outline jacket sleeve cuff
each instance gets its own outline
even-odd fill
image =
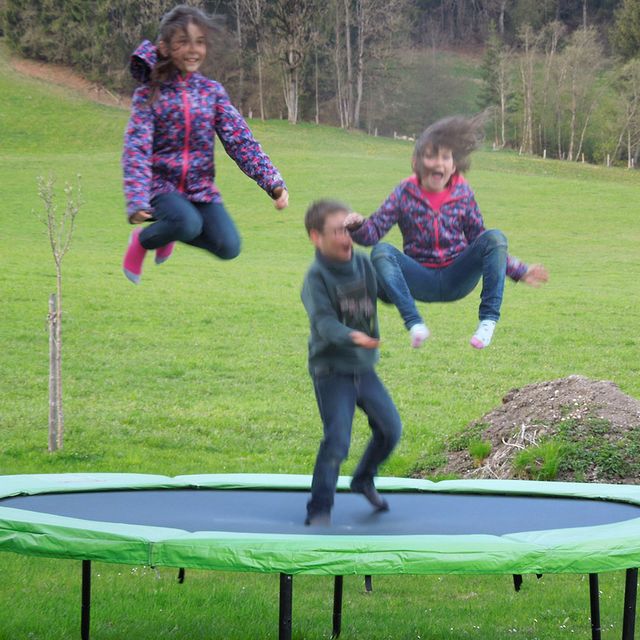
[[[528,266],[526,263],[522,262],[516,258],[509,256],[507,262],[507,276],[516,282],[522,279],[528,270]]]
[[[276,195],[276,191],[279,189],[285,190],[287,189],[286,185],[284,181],[277,181],[271,185],[268,191],[269,194],[272,199],[277,200],[281,194]]]

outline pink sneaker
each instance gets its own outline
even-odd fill
[[[155,264],[159,265],[163,263],[168,260],[172,253],[176,242],[171,242],[156,249],[155,256]]]
[[[131,234],[128,247],[123,260],[123,270],[126,277],[135,284],[139,283],[141,277],[143,262],[146,255],[147,251],[141,244],[139,240],[139,236],[143,229],[139,228],[134,230]]]

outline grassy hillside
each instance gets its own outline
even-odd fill
[[[282,212],[218,150],[218,180],[226,203],[243,236],[243,254],[227,264],[189,247],[179,246],[171,260],[158,268],[149,260],[140,287],[132,286],[119,267],[130,229],[125,221],[119,161],[126,111],[92,104],[47,83],[22,79],[0,64],[0,354],[0,472],[4,474],[79,471],[149,472],[169,475],[223,472],[310,473],[321,429],[306,369],[307,320],[299,298],[300,283],[313,254],[301,220],[311,200],[325,196],[341,198],[366,215],[374,210],[410,168],[411,144],[311,125],[251,121],[254,132],[288,181],[292,206]],[[505,231],[512,253],[526,260],[545,262],[552,279],[541,291],[509,283],[494,344],[480,353],[467,345],[476,323],[478,290],[461,303],[432,305],[425,312],[433,336],[422,350],[412,351],[398,314],[392,308],[381,307],[383,345],[379,370],[399,408],[406,429],[400,447],[382,473],[405,476],[440,449],[444,437],[496,406],[510,388],[575,373],[614,380],[626,392],[640,398],[640,280],[638,203],[640,175],[624,171],[485,152],[476,153],[469,176],[488,225]],[[452,638],[514,637],[558,638],[588,632],[586,588],[580,579],[550,577],[515,597],[505,578],[390,578],[371,600],[360,597],[361,584],[351,583],[344,638]],[[209,637],[219,623],[218,637],[246,638],[237,610],[260,622],[255,637],[273,637],[276,604],[268,599],[276,584],[270,577],[196,575],[177,595],[170,573],[104,566],[97,581],[102,600],[96,610],[95,638]],[[54,267],[44,228],[32,212],[41,207],[36,190],[37,175],[57,177],[59,206],[64,207],[63,184],[81,174],[85,199],[70,252],[64,260],[64,379],[66,436],[63,452],[47,454],[48,372],[47,300],[54,287]],[[0,592],[0,637],[57,639],[74,636],[78,571],[74,564],[0,556],[4,582],[30,592],[29,601]],[[299,638],[321,638],[324,630],[328,587],[309,579],[297,596],[309,612],[308,620],[297,620]],[[603,638],[619,637],[620,576],[606,577],[603,613],[616,623],[603,631]],[[351,473],[367,438],[366,421],[356,419],[352,454],[342,471]],[[409,607],[420,613],[415,620],[404,619]],[[153,608],[140,621],[139,610]]]

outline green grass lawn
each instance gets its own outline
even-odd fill
[[[292,202],[285,212],[276,212],[268,198],[218,149],[219,186],[243,237],[243,253],[229,264],[186,246],[179,246],[171,260],[158,268],[150,261],[138,288],[125,279],[119,267],[130,229],[125,221],[119,161],[126,111],[92,104],[45,83],[17,77],[2,63],[0,75],[0,474],[98,471],[179,474],[235,472],[310,473],[322,430],[306,369],[307,319],[299,299],[301,281],[313,254],[302,221],[308,203],[323,196],[342,198],[365,215],[373,211],[410,169],[411,144],[311,125],[251,122],[253,130],[288,182]],[[639,173],[541,160],[506,153],[478,152],[469,176],[488,225],[506,232],[512,253],[525,260],[544,262],[552,280],[540,291],[508,283],[502,317],[491,348],[477,353],[467,345],[477,320],[478,292],[455,304],[431,305],[425,314],[433,336],[422,350],[412,351],[398,314],[387,306],[379,309],[383,341],[379,371],[396,402],[404,422],[403,441],[382,473],[405,476],[442,449],[443,439],[495,407],[510,388],[576,373],[615,381],[627,393],[640,398],[640,262]],[[360,578],[346,580],[343,639],[584,638],[589,633],[587,580],[581,576],[528,577],[521,593],[514,594],[509,577],[403,577],[377,578],[372,596],[364,595]],[[185,585],[176,585],[174,571],[100,564],[95,568],[93,638],[271,638],[277,635],[277,576],[190,572]],[[0,638],[55,640],[79,635],[79,563],[0,555]],[[43,226],[31,211],[40,208],[35,178],[51,174],[57,177],[60,207],[64,182],[81,173],[85,199],[71,250],[63,262],[65,445],[60,453],[47,454],[48,378],[47,301],[55,286],[53,261]],[[294,597],[294,639],[330,637],[330,578],[299,578]],[[602,576],[603,639],[620,637],[622,575]],[[350,474],[367,439],[366,420],[356,418],[352,454],[342,471]]]

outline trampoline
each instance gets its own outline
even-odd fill
[[[622,639],[634,640],[638,567],[640,563],[640,486],[516,481],[447,481],[435,483],[418,479],[379,478],[376,485],[389,499],[391,511],[375,514],[363,498],[348,492],[349,478],[341,477],[331,527],[304,527],[303,522],[310,484],[309,476],[275,475],[206,475],[170,477],[138,474],[61,474],[0,476],[0,551],[82,561],[81,639],[88,640],[90,631],[91,561],[179,568],[182,579],[186,568],[280,574],[279,639],[291,639],[293,577],[299,574],[334,575],[333,636],[340,634],[343,575],[440,574],[513,574],[516,589],[520,587],[522,574],[565,573],[589,574],[592,640],[600,640],[598,574],[607,571],[626,570]]]

